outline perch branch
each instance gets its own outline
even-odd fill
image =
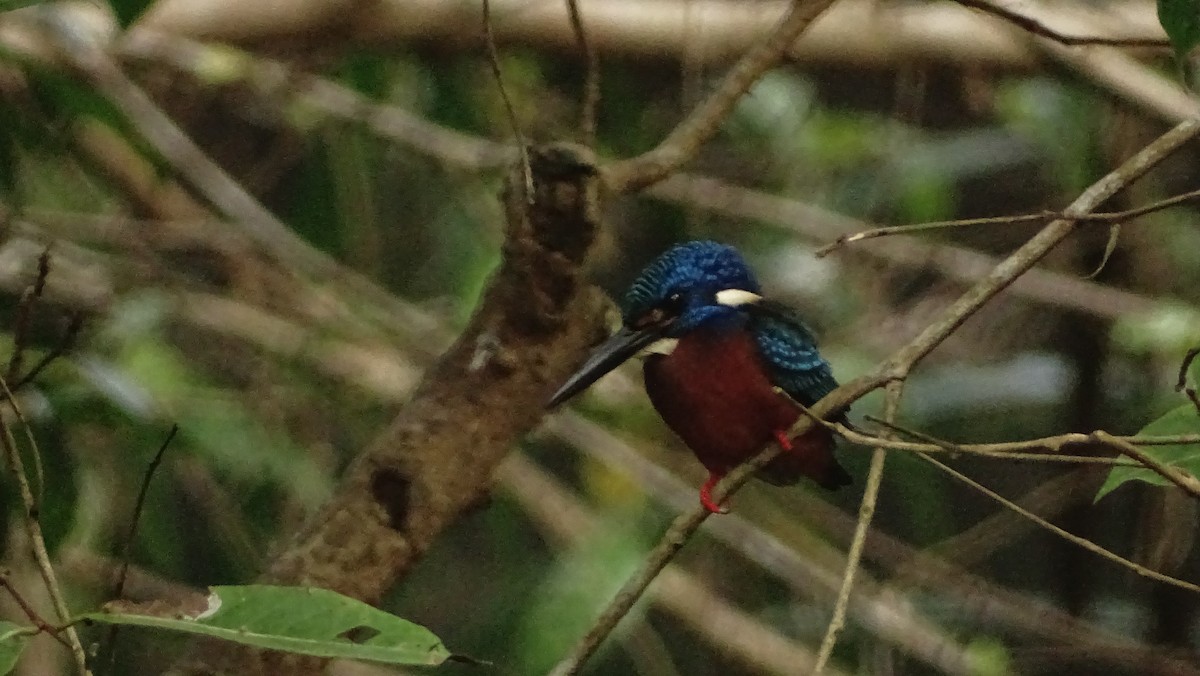
[[[820,418],[835,410],[842,410],[864,395],[892,381],[905,379],[913,367],[939,345],[983,305],[1030,268],[1073,231],[1077,216],[1087,213],[1132,182],[1200,132],[1200,117],[1181,123],[1152,142],[1086,190],[1064,212],[1069,218],[1053,220],[965,293],[928,327],[869,374],[844,384],[818,402],[813,411]],[[644,563],[621,589],[588,632],[551,673],[556,676],[575,673],[628,611],[655,575],[673,556],[707,518],[707,511],[698,505],[678,517]],[[756,457],[734,470],[716,488],[714,498],[719,502],[747,481],[751,474],[774,458],[780,450],[770,445]],[[799,437],[814,425],[808,416],[802,416],[790,433]]]
[[[874,238],[900,234],[907,234],[941,229],[985,225],[1014,225],[1049,221],[1058,218],[1067,218],[1066,214],[1057,212],[1047,211],[1043,213],[940,221],[873,228],[843,235],[814,252],[815,257],[823,257],[844,245]],[[1200,195],[1200,190],[1195,190],[1124,211],[1088,214],[1075,217],[1078,222],[1083,223],[1117,224],[1198,199]]]
[[[717,594],[694,575],[673,564],[665,569],[650,593],[657,607],[674,615],[724,654],[734,657],[755,671],[784,675],[810,671],[815,661],[815,655],[804,646],[784,636],[767,624],[742,611]],[[536,523],[566,547],[585,541],[597,528],[600,520],[558,481],[521,454],[512,454],[499,469],[498,477],[516,497]],[[836,669],[826,673],[845,674],[842,670]]]

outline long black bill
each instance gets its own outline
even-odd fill
[[[594,383],[606,374],[637,353],[643,348],[664,336],[668,325],[662,324],[641,329],[623,328],[595,349],[584,364],[569,378],[551,398],[547,404],[547,408],[553,408],[571,398]]]

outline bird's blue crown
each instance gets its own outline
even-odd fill
[[[740,254],[733,247],[711,241],[694,241],[675,246],[663,254],[643,270],[627,291],[622,302],[622,314],[625,325],[634,326],[656,310],[667,310],[677,313],[678,318],[672,325],[667,335],[677,336],[704,325],[708,326],[737,321],[741,316],[737,308],[719,304],[715,297],[718,292],[732,288],[759,294],[760,287]]]

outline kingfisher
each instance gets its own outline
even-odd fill
[[[813,334],[789,308],[762,297],[760,286],[740,253],[731,246],[711,241],[693,241],[674,246],[646,267],[631,285],[621,301],[622,327],[598,348],[549,400],[551,409],[572,397],[633,356],[641,355],[647,396],[668,427],[691,449],[710,474],[700,490],[700,503],[711,512],[723,512],[710,491],[727,472],[754,455],[773,439],[784,451],[763,469],[760,477],[775,485],[793,485],[804,475],[830,490],[849,484],[852,479],[834,456],[834,435],[825,427],[815,426],[797,439],[787,433],[802,413],[797,403],[809,407],[838,386],[829,364],[819,353]]]

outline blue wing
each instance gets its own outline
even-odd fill
[[[752,305],[744,306],[750,315],[748,326],[755,338],[759,349],[774,382],[790,396],[804,406],[811,406],[838,386],[829,364],[819,354],[815,337],[799,318],[786,306],[764,300]]]

